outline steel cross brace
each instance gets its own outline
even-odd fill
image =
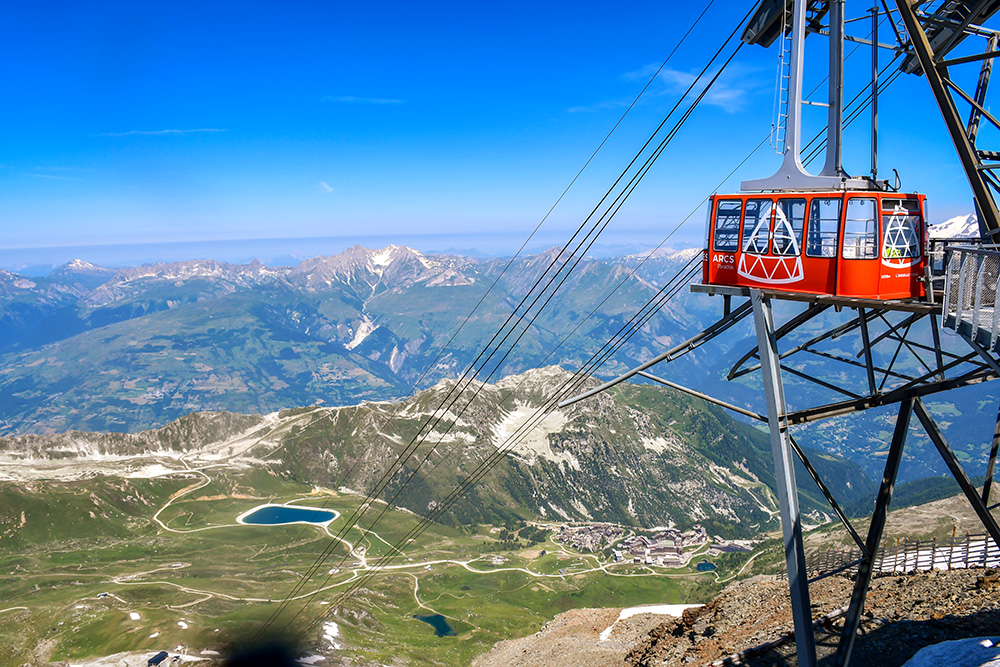
[[[883,531],[894,486],[902,456],[904,443],[910,420],[914,399],[910,398],[901,402],[897,419],[885,466],[884,472],[866,541],[865,553],[860,562],[857,575],[835,659],[835,664],[839,667],[844,667],[849,663],[873,570],[875,556],[882,538]]]

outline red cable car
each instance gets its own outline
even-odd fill
[[[925,293],[923,277],[926,265],[926,212],[924,195],[881,191],[789,191],[711,196],[709,203],[708,237],[703,259],[703,280],[706,284],[758,288],[797,293],[885,300],[921,298]]]

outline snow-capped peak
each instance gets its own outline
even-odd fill
[[[929,234],[931,238],[939,239],[954,238],[975,238],[979,237],[979,229],[977,217],[975,213],[969,213],[971,214],[956,216],[940,223],[929,226]]]
[[[397,246],[391,245],[387,247],[373,252],[370,259],[375,266],[384,267],[391,263],[394,257]]]
[[[90,271],[101,268],[94,265],[94,264],[81,259],[74,259],[65,264],[65,268],[77,271]]]

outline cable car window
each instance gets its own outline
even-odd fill
[[[757,254],[766,254],[768,250],[773,202],[769,199],[751,199],[747,201],[742,242],[742,251]]]
[[[738,249],[739,229],[742,207],[742,200],[719,200],[717,207],[714,235],[714,249],[720,251],[734,251]]]
[[[887,198],[882,200],[882,208],[883,212],[892,212],[901,209],[907,213],[916,215],[920,212],[919,201],[914,199],[891,199]]]
[[[876,229],[877,224],[876,207],[876,200],[867,198],[849,198],[847,204],[842,255],[846,259],[872,259],[877,258]]]
[[[812,257],[836,257],[841,208],[841,198],[822,198],[816,197],[811,202],[808,227],[806,235],[806,255]]]
[[[897,201],[895,208],[892,212],[883,214],[883,224],[882,255],[884,259],[915,258],[920,256],[920,221],[918,209],[914,211],[914,207],[905,206]],[[912,203],[918,206],[917,202]]]
[[[777,255],[800,255],[803,229],[805,224],[806,199],[779,199],[775,217],[773,237],[773,252]]]

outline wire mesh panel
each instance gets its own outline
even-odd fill
[[[982,335],[988,339],[991,348],[995,348],[1000,337],[1000,314],[997,310],[997,294],[1000,281],[1000,252],[992,248],[954,247],[947,250],[943,306],[943,320],[953,329],[978,338]]]

